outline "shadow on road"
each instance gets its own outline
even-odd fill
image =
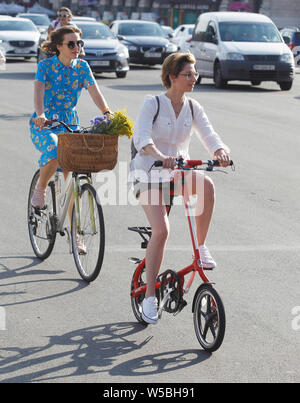
[[[9,72],[5,73],[1,73],[0,78],[0,79],[13,80],[28,80],[33,81],[35,77],[35,73],[31,72]]]
[[[31,114],[27,113],[15,114],[11,113],[13,114],[0,114],[0,120],[14,121],[19,120],[25,120],[23,119],[29,120],[29,119],[31,116]]]
[[[135,335],[146,328],[139,323],[119,322],[79,329],[59,336],[55,335],[50,336],[48,345],[26,348],[12,347],[0,349],[1,360],[0,365],[1,382],[12,383],[47,382],[53,380],[61,382],[68,382],[68,378],[75,377],[85,377],[81,381],[95,381],[94,375],[107,372],[112,376],[142,376],[165,373],[183,368],[187,368],[200,363],[209,358],[211,354],[200,350],[188,349],[177,351],[168,351],[164,353],[141,356],[114,366],[116,360],[132,352],[142,350],[144,346],[150,342],[152,336],[145,337],[143,341],[138,343],[129,339],[130,336]],[[96,378],[101,381],[101,375]]]
[[[41,264],[40,259],[30,256],[6,256],[0,258],[0,290],[1,306],[3,307],[12,306],[47,300],[72,293],[88,286],[89,284],[80,279],[60,278],[29,280],[23,280],[24,276],[42,275],[44,276],[65,273],[64,270],[58,270],[34,269],[34,267]],[[29,292],[30,297],[26,298],[28,292],[33,284],[38,284],[40,287],[44,286],[48,294],[34,298],[32,298],[32,294]],[[18,259],[29,259],[29,263],[13,269],[7,264],[7,260],[11,259],[15,260]],[[63,282],[66,284],[66,288],[62,291],[54,293],[49,295],[49,289],[52,293],[52,288],[47,286],[54,282],[61,285],[57,288],[61,289]],[[7,279],[12,279],[11,283],[4,282]],[[21,277],[23,281],[16,281]]]

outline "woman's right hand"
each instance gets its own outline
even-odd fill
[[[36,126],[40,128],[43,128],[45,125],[47,121],[47,120],[44,114],[43,114],[41,115],[40,115],[35,118],[33,118],[33,121],[35,125]]]
[[[176,159],[175,157],[167,156],[163,159],[163,168],[165,168],[174,169],[176,165]]]

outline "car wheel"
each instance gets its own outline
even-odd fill
[[[292,87],[293,81],[286,81],[284,82],[280,82],[278,83],[281,89],[281,90],[286,91],[290,90]]]
[[[251,81],[251,83],[253,86],[257,86],[261,84],[261,81],[256,80],[252,80],[254,81]]]
[[[196,82],[196,84],[200,85],[202,77],[200,76],[199,76]]]
[[[222,74],[220,63],[218,63],[215,65],[214,72],[214,80],[216,88],[223,88],[226,86],[227,82],[227,80],[224,80]]]
[[[125,78],[127,74],[127,71],[117,71],[116,74],[117,78]]]

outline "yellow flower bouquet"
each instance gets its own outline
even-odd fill
[[[126,116],[125,110],[120,111],[116,111],[111,115],[106,115],[97,117],[90,121],[91,125],[90,133],[114,135],[122,136],[126,136],[130,139],[133,135],[133,130],[134,122]]]

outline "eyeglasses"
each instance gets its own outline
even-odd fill
[[[199,73],[195,72],[197,73],[180,73],[179,75],[185,76],[187,80],[188,78],[188,80],[192,78],[193,78],[197,80],[199,77]]]
[[[70,14],[58,14],[58,17],[63,18],[71,17],[70,16]]]
[[[74,41],[70,41],[67,43],[63,43],[63,45],[68,45],[66,46],[70,49],[74,49],[76,44],[77,47],[82,47],[84,46],[84,42],[81,40],[80,40],[76,42]]]

